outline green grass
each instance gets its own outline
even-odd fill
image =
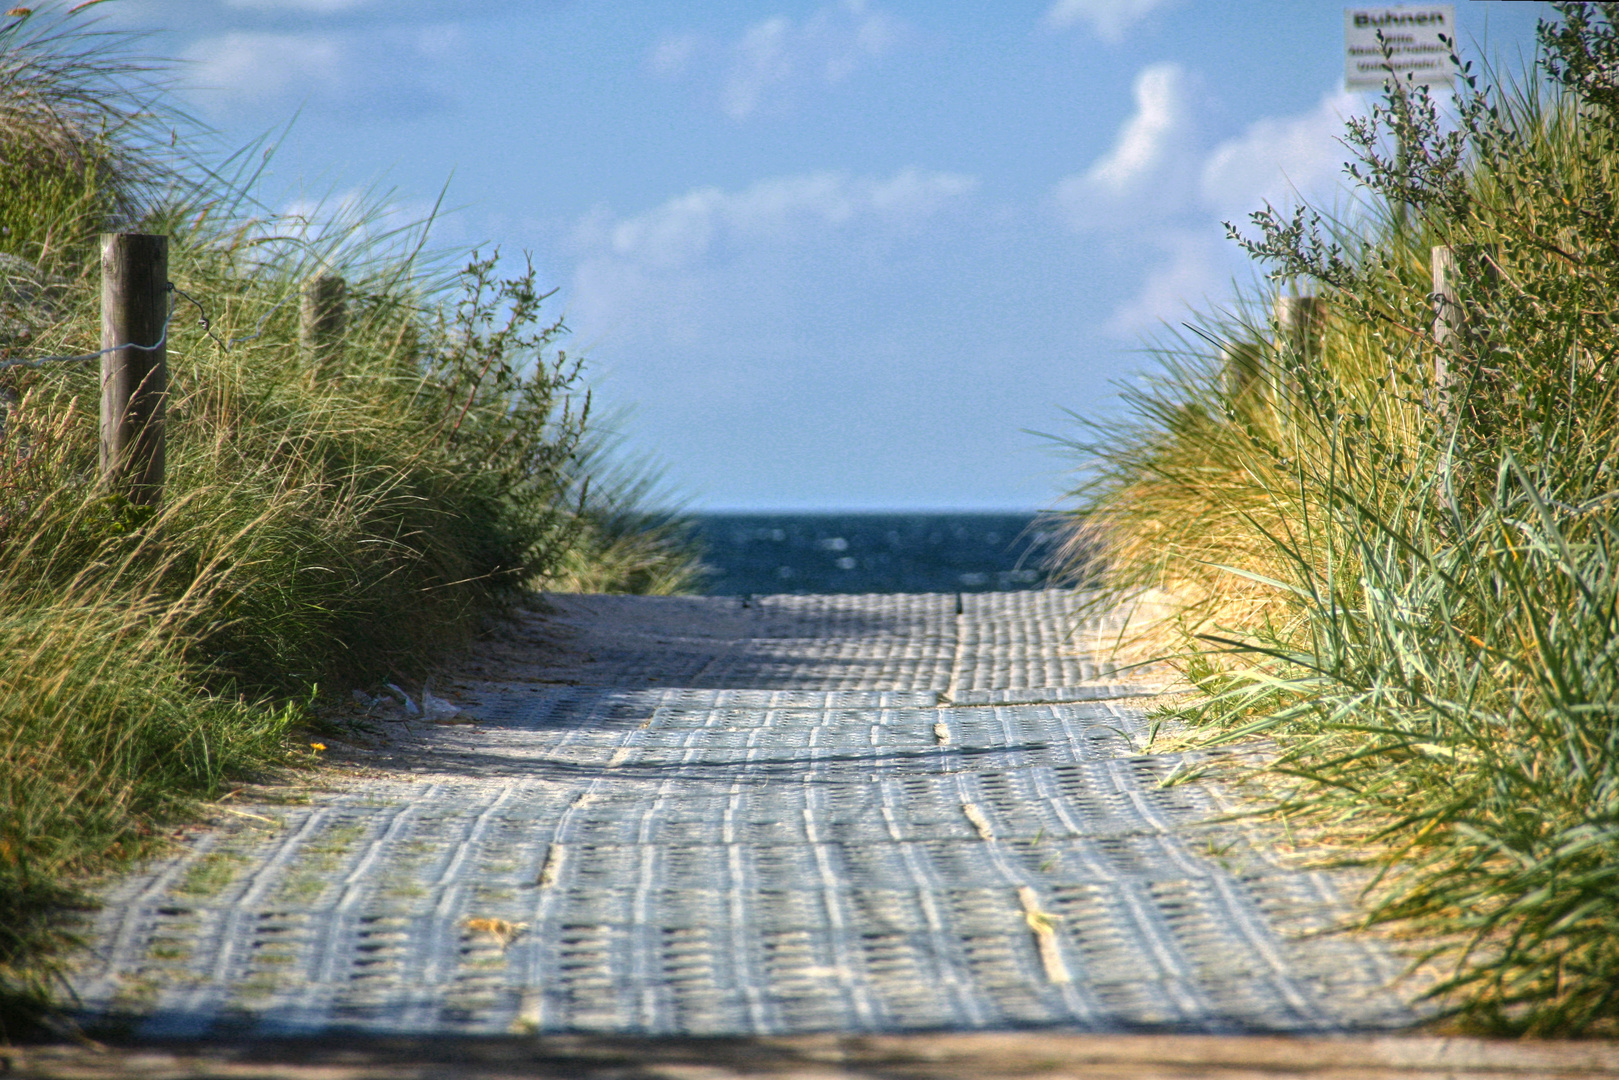
[[[255,153],[215,162],[197,158],[169,134],[194,130],[153,96],[160,66],[129,56],[127,39],[84,30],[68,15],[51,24],[23,17],[0,23],[1,252],[27,261],[0,297],[0,360],[86,353],[99,347],[97,233],[122,229],[170,235],[170,280],[202,309],[178,294],[169,336],[168,482],[159,508],[134,507],[97,479],[97,372],[94,363],[0,369],[0,1040],[17,1033],[49,1008],[74,943],[61,914],[86,902],[81,882],[154,850],[171,824],[232,783],[306,761],[287,735],[321,696],[429,670],[526,588],[677,589],[692,576],[696,558],[675,517],[643,511],[635,473],[614,473],[593,426],[580,363],[558,347],[566,328],[547,319],[532,269],[502,277],[495,257],[474,255],[459,266],[423,252],[427,225],[384,231],[366,210],[310,226],[264,216],[254,198]],[[339,358],[318,371],[297,348],[298,285],[316,273],[339,273],[347,282],[351,308]]]
[[[1612,314],[1619,278],[1619,40],[1612,29],[1619,5],[1567,5],[1543,32],[1541,66],[1532,77],[1463,93],[1459,128],[1446,128],[1423,92],[1406,89],[1348,135],[1365,199],[1338,221],[1309,211],[1255,213],[1247,249],[1280,280],[1325,296],[1330,314],[1316,344],[1283,341],[1266,317],[1276,291],[1259,289],[1182,340],[1165,343],[1158,381],[1131,394],[1133,417],[1080,442],[1089,466],[1070,548],[1101,547],[1112,597],[1150,596],[1170,613],[1149,626],[1138,648],[1175,655],[1206,694],[1184,713],[1219,742],[1265,736],[1278,748],[1256,783],[1279,813],[1334,856],[1379,868],[1365,901],[1364,920],[1406,932],[1447,975],[1433,993],[1456,1023],[1477,1029],[1545,1035],[1612,1034],[1619,1028],[1619,583],[1615,565],[1619,419],[1613,376],[1619,333]],[[1434,337],[1428,252],[1435,243],[1456,247],[1467,274],[1465,330],[1441,342]],[[1230,355],[1246,356],[1260,377],[1248,387],[1226,371]]]

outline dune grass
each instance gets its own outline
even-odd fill
[[[1274,282],[1164,346],[1156,382],[1130,391],[1131,417],[1076,442],[1088,461],[1070,546],[1101,548],[1110,595],[1172,597],[1172,614],[1146,631],[1148,649],[1176,656],[1204,693],[1183,715],[1217,741],[1268,737],[1276,755],[1254,784],[1335,857],[1378,867],[1363,917],[1410,934],[1445,975],[1431,992],[1455,1022],[1476,1029],[1544,1035],[1615,1034],[1619,1025],[1619,536],[1619,403],[1615,399],[1615,287],[1619,282],[1619,4],[1565,4],[1541,30],[1538,68],[1520,81],[1468,79],[1452,126],[1422,89],[1404,85],[1346,134],[1364,201],[1336,220],[1309,209],[1259,211],[1239,239]],[[1293,336],[1267,316],[1284,286],[1324,297],[1327,315],[1316,335]],[[1466,282],[1442,332],[1436,335],[1430,248],[1450,245]]]
[[[64,16],[52,22],[21,15],[0,23],[0,334],[0,362],[87,353],[99,347],[97,234],[118,229],[169,234],[175,312],[170,324],[166,491],[158,508],[137,507],[102,487],[97,476],[96,362],[0,367],[0,1040],[16,1034],[59,1001],[74,939],[62,913],[84,902],[83,881],[151,851],[170,823],[235,781],[308,759],[288,734],[322,695],[426,671],[526,589],[580,584],[601,590],[680,589],[697,565],[675,517],[642,510],[634,475],[613,472],[593,427],[581,364],[559,347],[566,327],[546,317],[533,269],[503,277],[496,257],[474,255],[458,268],[424,248],[426,224],[385,229],[377,212],[334,213],[318,224],[272,216],[255,202],[256,153],[210,161],[187,150],[185,118],[165,108],[160,66],[130,55],[130,42]],[[348,284],[349,315],[338,356],[318,365],[297,346],[298,287],[313,274],[340,274]]]

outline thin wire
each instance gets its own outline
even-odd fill
[[[235,345],[261,337],[264,331],[264,327],[271,315],[290,302],[295,294],[289,291],[282,299],[263,314],[256,325],[254,333],[235,336],[226,341],[213,332],[210,319],[203,305],[183,290],[171,285],[177,294],[197,308],[200,316],[198,322],[206,335],[227,351]]]
[[[291,301],[296,294],[296,291],[289,291],[279,302],[264,313],[255,327],[255,332],[249,335],[241,335],[231,338],[222,344],[227,351],[233,346],[245,342],[257,339],[263,335],[265,326],[270,316]]]
[[[51,363],[72,363],[89,361],[110,353],[129,348],[150,352],[159,349],[166,344],[176,305],[171,295],[169,311],[164,323],[160,339],[152,345],[125,344],[75,356],[54,356],[0,361],[0,370],[15,367],[35,368]],[[226,340],[214,333],[208,312],[200,302],[171,282],[166,290],[190,303],[199,311],[198,323],[206,335],[228,352],[233,346],[262,337],[269,318],[293,298],[294,293],[290,292],[261,316],[251,334],[238,335]]]
[[[0,370],[13,367],[39,367],[49,363],[74,363],[92,360],[113,352],[128,349],[150,352],[160,349],[167,343],[169,330],[175,311],[175,304],[171,296],[169,308],[159,340],[151,345],[140,345],[132,342],[102,349],[92,353],[70,356],[54,356],[0,361]],[[172,283],[167,286],[168,291],[175,291]]]
[[[199,313],[198,323],[206,335],[228,351],[229,346],[211,330],[211,321],[204,306],[189,294],[171,283],[170,288],[175,294],[193,305]]]

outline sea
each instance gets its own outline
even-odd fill
[[[693,515],[709,570],[703,590],[708,594],[737,596],[791,593],[979,592],[1042,589],[1048,582],[1047,560],[1059,539],[1057,527],[1049,517],[1028,513],[826,513],[701,513]]]

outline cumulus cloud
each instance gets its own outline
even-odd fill
[[[693,34],[667,34],[647,55],[646,66],[654,74],[667,78],[681,77],[697,67],[701,58],[723,73],[718,92],[719,106],[730,117],[740,121],[779,107],[799,89],[809,85],[836,85],[890,52],[904,35],[903,23],[864,0],[840,0],[799,21],[780,14],[749,24],[735,41],[721,43]]]
[[[1139,73],[1134,85],[1136,112],[1124,126],[1112,151],[1084,175],[1093,186],[1115,195],[1124,193],[1167,163],[1175,148],[1173,142],[1186,128],[1184,92],[1185,73],[1177,64],[1165,63],[1148,67]]]
[[[952,173],[927,173],[907,168],[886,179],[856,178],[832,172],[768,179],[736,192],[704,187],[673,198],[651,211],[623,220],[604,219],[599,213],[586,220],[577,236],[582,246],[647,265],[687,266],[726,246],[779,243],[860,223],[902,228],[917,223],[974,192],[977,179]]]
[[[1243,263],[1223,237],[1220,220],[1238,218],[1268,202],[1282,207],[1302,199],[1328,205],[1339,192],[1346,151],[1340,140],[1346,118],[1366,106],[1363,96],[1340,92],[1326,95],[1307,113],[1257,119],[1236,135],[1214,143],[1200,121],[1189,75],[1176,65],[1165,63],[1142,68],[1134,82],[1134,110],[1121,126],[1112,148],[1083,171],[1060,180],[1052,192],[1062,223],[1076,233],[1130,238],[1132,247],[1152,253],[1138,264],[1141,284],[1135,295],[1115,310],[1106,329],[1125,338],[1184,311],[1186,307],[1220,290]]]
[[[1139,71],[1134,84],[1135,113],[1122,126],[1112,149],[1083,172],[1060,180],[1053,191],[1060,211],[1071,228],[1082,229],[1111,223],[1120,227],[1135,226],[1142,215],[1155,216],[1181,208],[1194,164],[1196,130],[1189,105],[1188,76],[1178,64],[1158,63]]]
[[[438,66],[454,59],[465,43],[457,25],[392,27],[385,31],[282,32],[263,30],[236,30],[199,37],[183,53],[188,62],[187,83],[200,109],[210,114],[279,121],[302,103],[313,102],[328,110],[372,120],[418,116],[443,106],[448,99],[448,89],[432,79]]]
[[[1108,332],[1122,339],[1134,339],[1166,322],[1174,322],[1209,297],[1221,293],[1230,279],[1234,261],[1228,246],[1209,230],[1178,230],[1158,235],[1150,240],[1158,250],[1158,261],[1147,273],[1135,295],[1115,309],[1105,325]]]
[[[750,26],[734,47],[735,62],[723,92],[722,104],[726,112],[734,118],[743,119],[756,111],[762,98],[768,91],[789,80],[795,72],[795,63],[790,36],[794,28],[792,22],[784,16],[777,16]]]
[[[1055,0],[1044,16],[1046,25],[1055,29],[1066,29],[1080,22],[1088,23],[1096,36],[1112,44],[1120,42],[1129,28],[1155,10],[1168,4],[1174,0]]]
[[[939,215],[967,205],[978,184],[975,177],[907,169],[886,177],[857,177],[829,172],[767,179],[740,190],[697,188],[638,215],[621,218],[602,208],[580,222],[573,235],[577,267],[570,291],[570,316],[581,329],[608,327],[633,314],[641,325],[657,325],[668,340],[690,343],[712,322],[725,320],[726,296],[751,295],[773,288],[796,289],[801,275],[818,273],[847,259],[861,244],[895,242],[916,233]]]
[[[722,108],[735,119],[744,119],[756,113],[770,94],[787,88],[799,78],[837,84],[864,65],[883,57],[900,34],[897,21],[861,0],[847,0],[821,9],[800,25],[779,14],[750,26],[732,48],[733,63],[722,94]]]
[[[236,31],[196,41],[186,52],[186,59],[193,64],[191,81],[194,85],[222,92],[231,98],[259,100],[286,96],[293,91],[307,93],[313,90],[334,88],[341,83],[347,60],[346,52],[336,37],[314,34],[295,34]]]
[[[1286,204],[1301,196],[1317,201],[1330,200],[1332,189],[1338,185],[1348,153],[1340,141],[1346,118],[1365,105],[1361,95],[1341,92],[1324,96],[1314,111],[1294,116],[1259,119],[1241,134],[1218,144],[1203,163],[1199,183],[1203,203],[1225,215],[1256,209],[1262,203]]]
[[[1331,201],[1348,153],[1340,141],[1346,118],[1365,107],[1364,95],[1341,92],[1325,95],[1311,111],[1289,116],[1259,118],[1236,135],[1210,146],[1195,109],[1190,76],[1175,63],[1158,63],[1140,70],[1134,84],[1135,110],[1121,126],[1112,148],[1083,171],[1061,179],[1052,191],[1065,223],[1075,231],[1137,229],[1144,224],[1213,211],[1222,216],[1254,209],[1266,201],[1280,205],[1298,200]]]

